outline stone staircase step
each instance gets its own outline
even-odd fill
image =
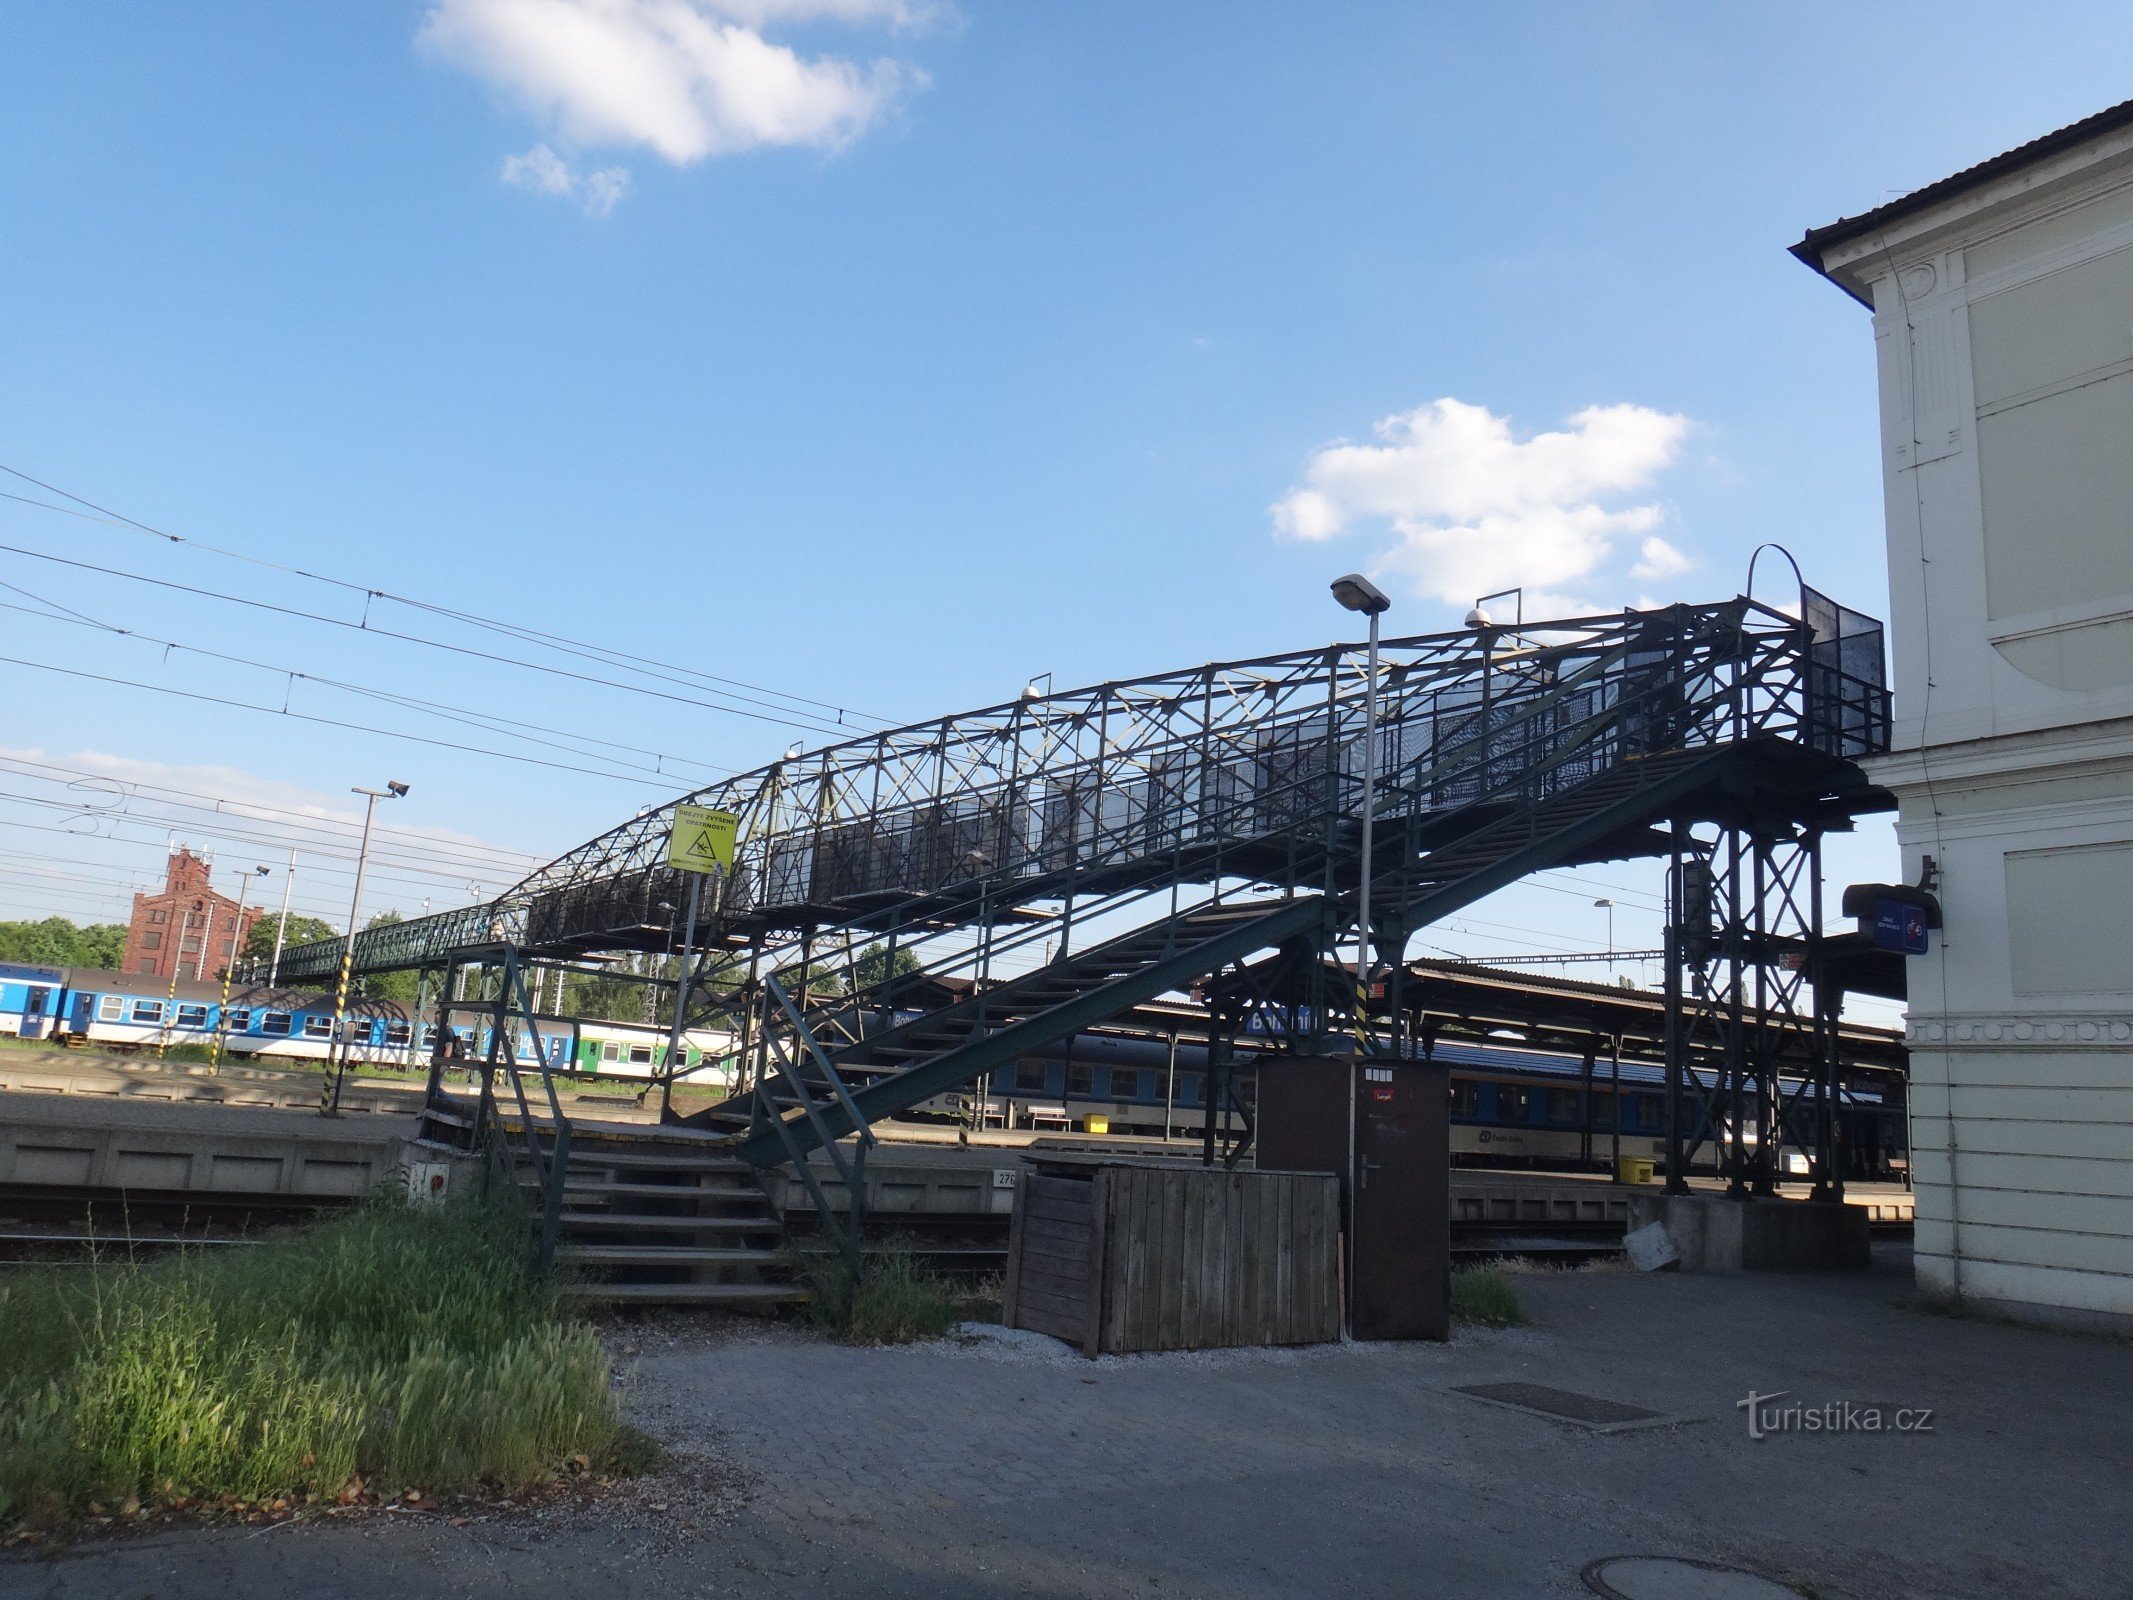
[[[663,1304],[717,1306],[757,1309],[804,1303],[810,1295],[798,1285],[775,1283],[721,1284],[687,1283],[578,1283],[565,1286],[562,1292],[566,1299],[617,1304]]]

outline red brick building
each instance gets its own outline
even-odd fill
[[[211,889],[209,861],[182,846],[169,857],[165,889],[158,894],[136,894],[122,962],[124,971],[168,980],[173,975],[214,980],[234,957],[262,908],[249,906],[240,909],[237,901]]]

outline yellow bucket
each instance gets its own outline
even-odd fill
[[[1652,1158],[1623,1155],[1618,1158],[1616,1177],[1619,1183],[1627,1185],[1648,1185],[1654,1181],[1655,1162]]]
[[[1084,1119],[1083,1128],[1086,1133],[1097,1135],[1107,1134],[1109,1130],[1109,1124],[1108,1117],[1103,1115],[1091,1115]]]

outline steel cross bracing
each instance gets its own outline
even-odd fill
[[[708,943],[794,943],[807,929],[863,925],[882,931],[925,915],[964,916],[984,898],[993,917],[1032,902],[1147,885],[1253,876],[1291,892],[1333,889],[1355,842],[1365,684],[1363,646],[1344,644],[1019,700],[841,743],[717,783],[676,801],[734,810],[742,819],[739,857]],[[1771,734],[1838,758],[1875,753],[1886,742],[1877,630],[1867,673],[1858,635],[1827,639],[1787,614],[1741,599],[1709,605],[1396,640],[1383,646],[1377,814],[1419,822],[1526,783],[1529,800],[1640,754]],[[671,948],[680,941],[685,885],[662,864],[672,807],[635,818],[565,855],[491,902],[359,933],[353,969],[360,974],[437,964],[455,947],[509,941],[532,955]],[[285,951],[284,980],[323,980],[338,966],[340,939]]]

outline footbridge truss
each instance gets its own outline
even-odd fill
[[[1375,746],[1364,748],[1369,659],[1360,644],[1341,644],[1015,700],[794,755],[681,798],[740,816],[736,865],[688,926],[689,880],[664,865],[671,807],[638,816],[562,857],[489,903],[299,947],[282,957],[282,982],[414,968],[449,970],[475,948],[511,950],[518,966],[647,951],[683,957],[685,1012],[736,1031],[743,1091],[689,1120],[762,1163],[792,1160],[976,1080],[1028,1052],[1168,992],[1203,996],[1216,1061],[1251,1020],[1278,1012],[1300,1050],[1355,1036],[1369,1049],[1401,1049],[1398,994],[1360,994],[1339,972],[1355,948],[1364,764],[1374,766],[1371,962],[1395,989],[1414,932],[1533,871],[1652,854],[1675,864],[1674,989],[1735,1020],[1734,1035],[1708,1043],[1732,1068],[1713,1098],[1692,1073],[1677,1094],[1677,1135],[1717,1138],[1738,1184],[1767,1184],[1772,1131],[1805,1126],[1755,1061],[1769,1058],[1770,1015],[1794,1015],[1809,1049],[1834,1015],[1815,987],[1820,836],[1888,803],[1855,763],[1887,748],[1889,710],[1879,624],[1806,589],[1798,616],[1746,599],[1393,640],[1382,648]]]

